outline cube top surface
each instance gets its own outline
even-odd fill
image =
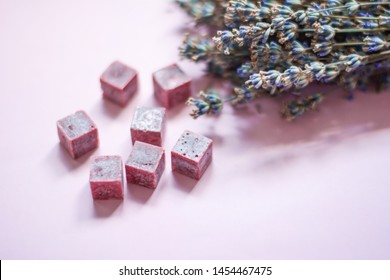
[[[94,129],[96,129],[96,125],[84,111],[77,111],[77,112],[66,117],[58,121],[57,124],[64,132],[64,133],[70,140],[75,139],[89,132]]]
[[[127,86],[137,73],[135,70],[119,61],[116,61],[111,64],[108,67],[103,73],[101,76],[100,80],[111,85],[112,86],[120,90],[122,90]]]
[[[147,131],[161,132],[160,131],[162,130],[164,115],[165,117],[165,109],[163,108],[153,108],[141,107],[137,107],[137,108],[134,114],[131,126],[132,129]]]
[[[90,174],[90,181],[103,181],[120,180],[122,177],[122,162],[120,156],[96,156],[92,158]]]
[[[204,136],[194,133],[190,131],[186,130],[182,134],[172,150],[172,152],[183,156],[197,162],[200,160],[207,149],[212,143],[212,140]]]
[[[191,81],[191,78],[186,75],[176,64],[171,64],[173,65],[168,66],[153,73],[153,76],[156,81],[160,86],[166,90],[169,90],[177,88],[177,87],[182,85]]]
[[[164,152],[164,150],[160,147],[145,143],[136,141],[131,152],[129,157],[126,163],[126,165],[153,172],[155,171]]]

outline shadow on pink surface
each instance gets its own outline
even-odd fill
[[[113,119],[117,118],[124,113],[127,106],[123,107],[120,106],[108,100],[101,98],[96,103],[92,108],[91,113],[93,115],[103,114]]]
[[[176,172],[172,172],[173,182],[174,180],[174,186],[178,189],[187,193],[189,193],[194,189],[198,182],[197,180],[190,178],[184,175],[180,174]],[[202,179],[201,177],[200,181]]]
[[[64,167],[66,172],[68,172],[78,168],[88,162],[90,158],[97,150],[97,149],[93,150],[82,156],[77,159],[73,159],[68,153],[62,145],[58,142],[53,147],[49,152],[47,157],[46,158],[46,162],[51,166],[53,166],[53,159],[59,159],[55,161],[57,162]],[[53,169],[58,171],[58,167],[56,164]]]
[[[123,204],[123,200],[108,200],[96,201],[96,199],[93,203],[94,209],[94,217],[97,218],[105,218],[109,217]]]
[[[377,93],[372,89],[367,92],[355,91],[353,100],[348,100],[346,91],[334,85],[313,85],[303,89],[302,96],[319,92],[324,94],[324,101],[319,105],[318,109],[304,114],[293,121],[289,122],[281,118],[280,112],[283,104],[295,98],[290,92],[282,96],[274,98],[267,96],[261,97],[248,104],[234,108],[229,104],[225,104],[223,112],[213,120],[210,120],[209,132],[208,136],[220,142],[224,140],[217,134],[218,125],[229,125],[239,132],[240,140],[247,142],[254,142],[260,145],[270,145],[289,144],[322,140],[329,142],[340,141],[344,138],[368,132],[390,128],[390,111],[390,90]],[[211,85],[219,90],[223,98],[227,98],[231,90],[229,85],[218,80],[214,83],[212,78],[194,80],[194,93]]]
[[[125,187],[127,190],[125,199],[127,200],[131,200],[138,203],[143,204],[147,203],[147,202],[151,197],[154,193],[155,190],[137,185],[129,183],[127,183]]]

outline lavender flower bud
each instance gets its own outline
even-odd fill
[[[283,56],[283,50],[281,46],[277,43],[273,41],[271,41],[270,44],[269,58],[269,62],[274,63],[274,64],[279,63]]]
[[[321,15],[326,16],[333,14],[331,13],[333,12],[326,9],[323,9],[323,7],[317,3],[314,2],[311,4],[314,9],[318,11]]]
[[[249,77],[252,73],[253,68],[250,62],[247,62],[243,64],[238,68],[237,69],[237,73],[240,78],[245,78]]]
[[[268,44],[262,44],[260,45],[256,45],[252,47],[251,56],[251,61],[253,66],[255,67],[262,63],[263,62],[267,62],[269,57],[270,48]]]
[[[349,72],[353,71],[359,67],[362,63],[364,59],[363,57],[357,54],[351,54],[347,56],[341,56],[340,59],[341,61],[345,61],[346,69],[347,72]]]
[[[302,1],[300,0],[285,0],[285,5],[292,6],[300,6],[302,5]]]
[[[333,7],[342,6],[342,5],[344,1],[340,0],[328,0],[327,3],[328,7],[331,7],[329,8]]]
[[[194,61],[205,60],[209,57],[209,53],[213,48],[211,40],[206,38],[203,38],[192,36],[187,35],[184,40],[182,44],[179,48],[179,53],[181,57],[189,58],[190,59]]]
[[[318,35],[320,40],[328,41],[332,39],[334,39],[333,38],[335,34],[335,29],[329,25],[322,25],[318,23],[314,23],[312,26],[315,30]]]
[[[324,76],[325,72],[325,66],[323,63],[316,61],[312,62],[311,61],[310,65],[305,65],[305,66],[311,73],[315,78],[317,80],[319,80]]]
[[[210,89],[205,92],[202,91],[198,94],[201,96],[209,103],[210,109],[209,113],[215,114],[220,112],[221,111],[223,107],[223,103],[217,92],[211,89]]]
[[[204,22],[213,17],[215,12],[216,6],[214,2],[212,1],[204,1],[182,0],[176,0],[176,4],[177,3],[190,15],[197,21],[200,22]]]
[[[293,56],[299,56],[305,53],[306,51],[305,47],[299,42],[299,41],[295,40],[292,42],[292,46],[291,53]]]
[[[270,70],[268,71],[260,71],[260,74],[262,74],[264,82],[267,85],[265,86],[274,87],[280,87],[284,85],[281,83],[282,77],[283,79],[282,73],[276,70]]]
[[[190,115],[195,119],[202,115],[209,114],[214,114],[218,113],[222,110],[223,106],[223,103],[221,99],[216,91],[212,89],[208,89],[207,91],[200,91],[199,94],[200,99],[189,98],[186,103],[187,105],[195,107]]]
[[[353,16],[359,9],[359,5],[360,6],[355,0],[349,0],[349,2],[344,5],[347,6],[347,12],[349,16]]]
[[[262,38],[261,40],[263,44],[267,42],[271,32],[271,28],[269,27],[264,33]]]
[[[390,16],[379,16],[379,18],[378,22],[379,26],[384,27],[390,27]]]
[[[254,99],[256,95],[256,93],[248,89],[244,86],[240,88],[236,87],[235,87],[233,91],[233,96],[231,101],[232,105],[242,104],[250,101]]]
[[[333,80],[339,75],[340,71],[338,68],[334,67],[326,67],[325,74],[323,76],[321,80],[326,83],[331,81]]]
[[[241,17],[238,12],[240,8],[245,8],[247,1],[243,0],[240,0],[236,1],[229,1],[228,4],[224,18],[225,25],[229,28],[234,28],[239,26],[239,25],[242,21]]]
[[[364,52],[375,52],[380,50],[383,48],[388,46],[389,44],[377,36],[368,36],[364,38],[364,44],[362,48]]]
[[[210,109],[210,107],[208,103],[203,100],[199,99],[189,98],[186,103],[186,105],[192,106],[196,106],[195,107],[190,115],[195,119],[202,115],[204,115],[208,113]]]
[[[245,86],[249,89],[253,87],[257,89],[260,89],[263,83],[263,81],[260,74],[256,73],[249,76],[249,81],[248,79],[245,83]]]
[[[230,48],[231,50],[234,46],[235,41],[234,43],[235,36],[232,32],[228,30],[223,30],[225,31],[218,31],[216,36],[215,36],[212,38],[216,45],[217,49],[222,51],[227,55],[231,54],[230,53]]]
[[[271,16],[271,12],[270,8],[266,7],[261,7],[258,12],[259,17],[262,18],[269,18]]]
[[[277,29],[281,27],[285,21],[286,19],[282,17],[278,16],[280,17],[274,17],[272,20],[272,24],[275,30],[276,29]]]
[[[373,21],[361,20],[356,21],[359,23],[360,28],[367,29],[378,28],[379,26],[379,24],[377,22]]]
[[[315,44],[313,48],[313,52],[317,53],[318,56],[321,57],[328,55],[332,50],[332,45],[334,44],[330,41],[323,41],[325,42],[320,42]]]
[[[308,19],[307,13],[303,10],[299,10],[295,12],[290,16],[297,22],[297,23],[301,25],[305,25]]]
[[[309,25],[311,25],[319,19],[320,15],[320,13],[315,9],[311,7],[310,6],[307,10],[307,21]]]
[[[278,31],[279,43],[283,44],[287,41],[291,41],[295,38],[296,30],[298,29],[298,25],[292,22],[285,22],[281,27],[279,33]]]
[[[293,10],[288,6],[284,5],[273,5],[271,8],[271,10],[272,14],[277,15],[278,15],[285,18],[288,17],[293,14]]]

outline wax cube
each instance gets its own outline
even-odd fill
[[[143,142],[158,146],[162,146],[162,141],[163,135],[165,131],[165,108],[155,108],[137,107],[132,120],[131,129],[131,136],[133,145],[137,141]]]
[[[178,104],[184,103],[189,97],[191,93],[191,78],[186,75],[176,64],[174,64],[157,71],[153,73],[154,94],[157,99],[164,107],[169,108],[176,106]]]
[[[192,178],[196,179],[200,179],[203,174],[209,165],[212,159],[212,140],[208,138],[198,134],[188,131],[184,131],[180,138],[178,140],[171,152],[171,156],[172,170],[185,175]]]
[[[97,200],[116,199],[123,199],[123,172],[122,161],[120,156],[95,156],[92,160],[90,172],[90,185],[92,193],[93,199]]]
[[[164,150],[160,147],[145,143],[136,141],[131,152],[129,157],[125,165],[126,172],[127,182],[137,184],[146,187],[155,189],[157,185],[165,168],[165,155]]]
[[[137,90],[138,86],[138,82],[137,73],[134,69],[118,61],[115,61],[104,71],[100,78],[101,87],[103,91],[103,97],[116,103],[122,106],[126,105],[130,98],[134,95]]]
[[[65,148],[67,150],[71,157],[75,159],[98,147],[99,142],[98,135],[98,130],[95,124],[87,114],[83,111],[77,111],[77,112],[57,121],[57,129],[60,142]]]

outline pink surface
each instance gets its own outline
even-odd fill
[[[179,60],[177,49],[189,19],[170,1],[5,1],[0,1],[0,85],[1,101],[0,120],[2,131],[0,146],[2,183],[0,187],[0,259],[85,259],[232,259],[318,259],[361,259],[390,258],[390,174],[390,94],[357,93],[354,102],[346,101],[339,90],[329,87],[321,89],[329,94],[318,112],[313,112],[296,122],[288,123],[278,118],[279,104],[272,100],[261,100],[260,114],[252,107],[236,112],[228,106],[220,118],[201,118],[195,121],[188,117],[189,109],[181,106],[167,112],[167,131],[163,147],[169,151],[185,128],[213,139],[213,161],[199,182],[171,172],[169,163],[156,190],[135,186],[125,187],[124,201],[93,201],[88,182],[90,159],[84,156],[75,161],[60,147],[56,131],[56,120],[80,109],[86,110],[99,128],[100,146],[92,155],[120,154],[124,160],[132,150],[129,129],[135,106],[157,106],[153,94],[152,72]],[[124,109],[102,99],[99,78],[106,67],[116,58],[138,69],[140,89]],[[198,90],[207,85],[210,79],[202,78],[202,67],[186,62],[179,62],[180,67],[194,79],[193,89]],[[166,162],[171,162],[168,151]]]

